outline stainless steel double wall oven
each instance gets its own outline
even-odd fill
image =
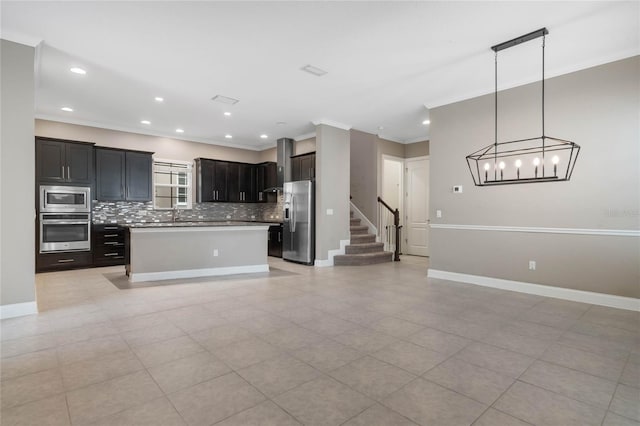
[[[39,189],[39,215],[40,253],[49,253],[75,251],[90,251],[91,247],[91,191],[89,187],[61,186],[41,185]]]

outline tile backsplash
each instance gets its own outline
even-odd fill
[[[210,221],[227,220],[250,221],[282,221],[283,197],[279,194],[277,203],[219,203],[211,202],[194,204],[192,209],[179,210],[177,220],[184,221]],[[117,223],[162,222],[172,221],[173,212],[169,210],[155,210],[152,202],[128,202],[124,201],[112,202],[94,201],[92,205],[92,219],[94,224]]]

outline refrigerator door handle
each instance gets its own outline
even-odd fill
[[[295,232],[296,224],[296,214],[295,197],[292,193],[291,198],[291,203],[290,212],[291,220],[290,218],[291,224],[291,232]]]

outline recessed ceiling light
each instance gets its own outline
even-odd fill
[[[430,120],[428,119],[427,119],[423,121],[422,122],[423,125],[427,125],[430,124]]]
[[[184,130],[180,128],[177,128],[175,131],[178,133],[184,133]]]
[[[282,126],[283,126],[287,124],[286,122],[280,121],[275,123],[277,124],[275,125]]]
[[[78,67],[73,67],[69,69],[71,70],[70,71],[77,74],[84,75],[86,74],[86,70],[83,69]]]
[[[61,110],[68,112],[73,112],[74,110],[72,108],[68,107],[62,107]]]
[[[224,116],[229,117],[231,116],[231,112],[224,112]]]
[[[140,123],[142,124],[149,125],[152,123],[148,120],[141,120]]]
[[[382,126],[378,126],[378,130],[382,130],[385,128]]]
[[[269,136],[265,134],[261,134],[260,137],[262,139],[267,139],[268,137]]]
[[[211,98],[212,101],[219,102],[224,104],[233,105],[239,102],[239,100],[225,96],[221,95],[217,95]]]
[[[159,102],[163,102],[164,100],[164,98],[162,97],[157,96],[153,99],[155,99],[155,101]]]
[[[229,134],[226,134],[225,137],[227,139],[232,139],[233,136]]]
[[[316,67],[309,64],[300,68],[301,70],[311,74],[319,77],[324,75],[328,72]]]

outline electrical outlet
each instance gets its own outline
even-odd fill
[[[436,217],[438,218],[442,218],[442,211],[440,210],[436,210]]]
[[[255,215],[251,215],[251,219],[255,219]]]
[[[536,270],[536,261],[532,260],[530,260],[529,263],[529,270]]]
[[[334,214],[334,210],[332,209],[327,209],[326,212],[327,215],[332,215]]]
[[[214,249],[213,252],[213,256],[216,257],[220,254],[219,253],[218,249]]]
[[[226,219],[231,219],[231,215],[226,215]]]

